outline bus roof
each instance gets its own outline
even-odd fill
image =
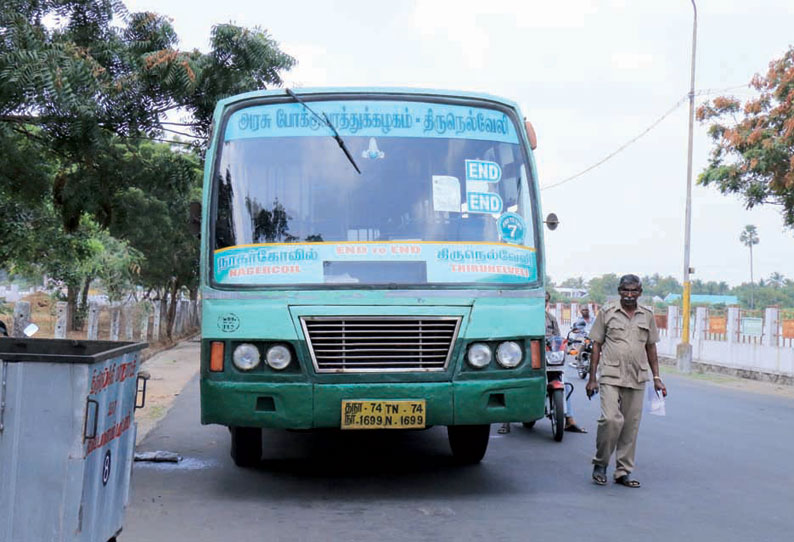
[[[370,94],[387,95],[408,94],[418,96],[460,98],[469,98],[495,102],[512,108],[519,112],[519,106],[513,101],[497,96],[485,93],[454,90],[433,89],[402,87],[310,87],[306,88],[292,88],[291,91],[300,96],[311,96],[341,94]],[[277,89],[253,91],[229,97],[218,102],[216,112],[234,103],[254,98],[277,96],[287,96],[286,90],[282,88]]]

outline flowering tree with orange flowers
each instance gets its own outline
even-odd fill
[[[767,75],[755,75],[749,85],[758,91],[758,95],[743,104],[735,97],[719,97],[701,106],[697,112],[698,121],[710,123],[709,134],[714,144],[709,164],[697,179],[700,185],[715,185],[722,193],[740,195],[748,208],[763,204],[780,206],[786,227],[794,229],[794,47],[790,47],[782,58],[771,61]]]

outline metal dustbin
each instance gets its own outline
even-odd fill
[[[120,533],[128,500],[136,431],[133,412],[144,404],[146,380],[139,376],[141,352],[147,343],[17,338],[1,338],[0,343],[0,542],[46,542],[53,541],[108,542]]]

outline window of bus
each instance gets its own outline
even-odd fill
[[[511,264],[533,261],[536,236],[529,192],[528,166],[517,138],[433,137],[412,131],[406,135],[373,131],[341,135],[360,174],[330,134],[304,131],[281,136],[277,130],[257,137],[227,137],[221,146],[215,178],[216,202],[214,248],[231,270],[236,267],[261,268],[235,277],[245,283],[303,280],[309,283],[374,283],[497,282]],[[505,248],[512,252],[502,258],[489,254],[478,264],[474,256],[470,265],[496,264],[499,269],[483,268],[473,282],[469,272],[445,272],[438,263],[438,249],[477,247]],[[283,245],[299,245],[318,257],[314,265],[284,252]],[[303,269],[292,277],[280,276],[284,264],[274,270],[260,264],[281,264],[300,260]],[[230,252],[243,246],[247,255],[234,261]],[[271,248],[267,253],[252,254],[250,247]],[[521,280],[536,280],[538,276],[524,273]]]

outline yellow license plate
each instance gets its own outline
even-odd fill
[[[393,429],[424,428],[426,424],[426,400],[343,400],[341,407],[341,429]]]

